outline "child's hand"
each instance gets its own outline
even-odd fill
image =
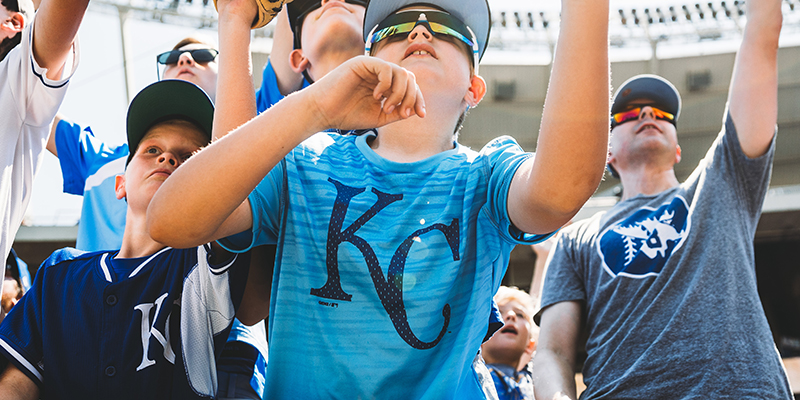
[[[306,89],[300,92],[308,96],[309,106],[316,108],[319,124],[326,129],[336,129],[347,130],[379,127],[415,115],[423,118],[426,114],[424,100],[413,74],[405,69],[396,65],[373,57],[361,56],[349,60]]]

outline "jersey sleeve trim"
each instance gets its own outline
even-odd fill
[[[9,360],[15,364],[15,366],[28,376],[33,381],[39,385],[43,385],[43,371],[32,364],[21,354],[13,348],[13,346],[4,339],[0,337],[0,351],[6,354]]]
[[[33,33],[35,26],[35,21],[31,24],[32,28],[29,32],[30,37],[28,42],[31,47],[30,54],[30,61],[33,74],[38,78],[45,87],[52,89],[58,89],[63,87],[68,84],[76,70],[79,62],[79,46],[77,37],[73,40],[73,44],[63,65],[63,70],[61,79],[57,80],[52,80],[46,77],[48,70],[38,65],[34,57],[32,49],[34,40]]]

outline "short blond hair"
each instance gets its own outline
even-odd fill
[[[524,313],[526,318],[531,326],[530,331],[531,338],[535,338],[538,337],[538,326],[533,321],[533,316],[536,308],[535,299],[526,292],[521,290],[517,287],[513,286],[509,287],[501,286],[498,290],[494,297],[494,301],[497,303],[498,307],[503,305],[511,301],[516,301],[524,307]]]

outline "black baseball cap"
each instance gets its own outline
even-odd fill
[[[425,1],[415,0],[370,0],[367,6],[364,20],[363,35],[365,42],[371,31],[382,21],[399,10],[408,6],[432,6],[445,11],[465,24],[474,32],[478,45],[479,57],[482,57],[486,49],[491,27],[491,15],[488,0],[429,0]]]
[[[127,138],[130,153],[126,165],[130,162],[137,149],[140,142],[149,130],[155,125],[162,122],[175,119],[189,121],[195,125],[206,135],[209,142],[211,141],[214,109],[213,103],[207,94],[198,86],[190,82],[174,79],[169,79],[154,83],[141,90],[132,101],[129,107],[127,117]]]
[[[673,84],[662,77],[656,75],[642,74],[633,77],[624,82],[614,95],[611,110],[611,115],[624,111],[630,102],[639,99],[645,99],[653,101],[653,105],[661,109],[674,115],[676,123],[679,116],[681,107],[681,99],[678,91]]]
[[[302,25],[305,18],[311,11],[321,7],[321,0],[294,0],[287,4],[287,9],[290,27],[293,32],[294,40],[294,49],[301,49],[301,41]],[[369,0],[345,0],[345,2],[366,7]]]

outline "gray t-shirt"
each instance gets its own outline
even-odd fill
[[[757,292],[753,240],[769,180],[774,150],[774,139],[767,154],[751,160],[742,152],[732,120],[728,114],[722,131],[703,160],[683,184],[652,196],[640,195],[619,203],[611,209],[565,228],[559,238],[546,272],[542,302],[543,308],[562,301],[579,301],[583,303],[589,337],[586,346],[588,355],[583,371],[586,388],[580,399],[688,399],[693,398],[792,399],[792,394]]]

